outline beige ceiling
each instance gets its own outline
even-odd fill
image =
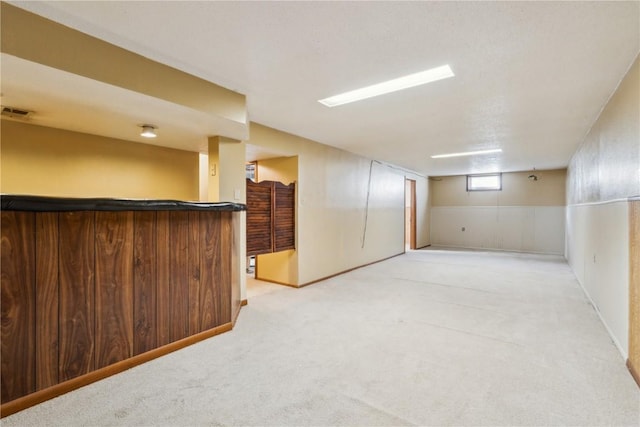
[[[640,2],[232,2],[149,2],[10,2],[18,6],[173,67],[247,95],[249,118],[259,123],[430,175],[555,168],[564,167],[640,50]],[[316,102],[320,98],[448,63],[457,76],[443,81],[331,109]],[[429,155],[501,147],[503,154],[465,158],[432,160]]]
[[[2,105],[32,111],[29,121],[34,124],[156,145],[193,151],[207,152],[207,135],[232,135],[238,132],[235,126],[218,117],[177,104],[56,69],[2,53],[0,57],[2,65]],[[140,124],[151,124],[157,126],[157,139],[148,139],[140,136]]]

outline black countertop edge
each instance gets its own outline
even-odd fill
[[[246,205],[237,203],[225,202],[197,202],[170,200],[140,199],[87,198],[64,198],[26,195],[9,195],[1,194],[0,198],[2,210],[13,211],[54,212],[85,211],[242,211],[246,210]]]

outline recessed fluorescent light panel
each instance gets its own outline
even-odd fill
[[[448,64],[439,67],[416,73],[347,92],[317,101],[328,107],[333,107],[365,99],[409,88],[440,80],[455,76]]]
[[[431,158],[435,159],[442,158],[457,157],[464,156],[479,155],[484,154],[497,153],[502,152],[502,149],[492,149],[488,150],[475,151],[455,153],[435,155],[431,156]]]

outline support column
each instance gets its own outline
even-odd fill
[[[207,201],[214,202],[220,201],[220,178],[219,167],[220,161],[219,154],[220,136],[208,137],[208,169],[207,173],[208,179],[208,193]]]
[[[208,196],[210,201],[232,202],[246,204],[246,184],[245,180],[246,146],[245,142],[220,136],[213,136],[208,138]],[[237,243],[240,250],[237,276],[240,280],[240,298],[246,300],[246,214],[243,210],[240,215]]]

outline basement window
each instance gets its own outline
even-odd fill
[[[497,173],[495,174],[471,175],[467,175],[467,191],[502,191],[502,186],[501,173]]]

